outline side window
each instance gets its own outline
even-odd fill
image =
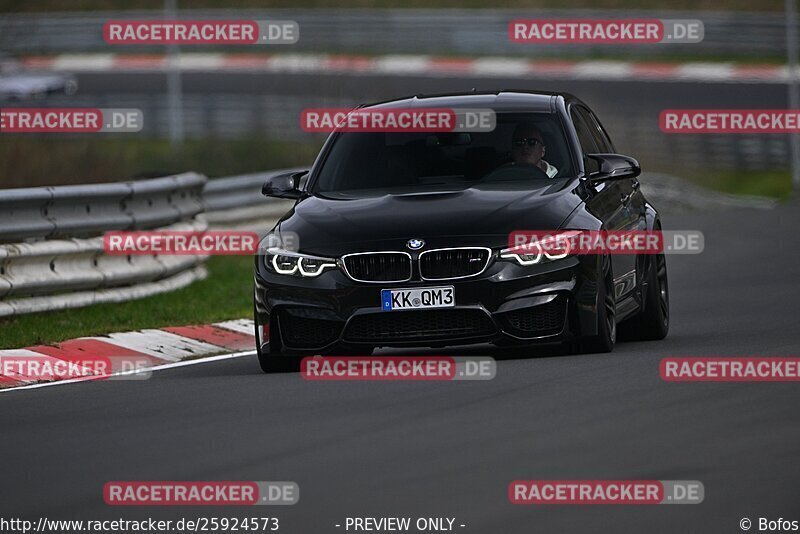
[[[608,138],[602,130],[598,122],[592,113],[585,108],[581,107],[576,107],[577,112],[588,126],[599,152],[608,153],[613,152],[613,148]]]
[[[597,153],[599,151],[595,140],[590,128],[585,120],[578,111],[580,109],[574,106],[570,112],[573,123],[576,130],[583,154]],[[593,159],[584,158],[584,165],[587,173],[591,173],[599,171],[599,166]]]
[[[605,129],[602,125],[597,117],[594,113],[591,113],[591,117],[592,117],[602,138],[605,142],[609,153],[615,153],[616,151],[614,145]]]

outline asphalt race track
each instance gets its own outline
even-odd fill
[[[531,358],[501,360],[493,381],[424,383],[306,382],[296,373],[262,376],[254,356],[158,372],[149,380],[76,384],[0,393],[0,509],[18,517],[37,518],[46,510],[49,519],[252,517],[278,515],[283,533],[306,534],[345,532],[334,526],[350,516],[456,517],[456,531],[477,533],[600,532],[739,532],[740,518],[799,519],[800,465],[800,390],[796,383],[680,384],[661,382],[658,362],[665,356],[724,355],[799,355],[800,212],[797,203],[772,210],[737,210],[664,215],[665,229],[701,229],[705,234],[705,253],[669,257],[672,315],[671,333],[664,342],[624,342],[610,355],[567,356],[555,351],[531,352]],[[103,503],[103,483],[114,480],[290,480],[300,484],[300,503],[290,507],[224,508],[113,508]],[[516,479],[622,479],[701,480],[705,487],[705,502],[697,505],[631,506],[514,506],[507,501],[507,484]]]

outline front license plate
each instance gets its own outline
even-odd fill
[[[405,309],[417,309],[451,307],[455,306],[454,286],[447,286],[445,287],[417,288],[409,289],[385,289],[381,291],[382,311],[391,311]]]

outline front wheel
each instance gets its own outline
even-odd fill
[[[266,350],[262,350],[259,332],[259,320],[254,306],[254,315],[256,343],[256,349],[259,363],[263,372],[269,374],[273,373],[290,372],[299,368],[299,358],[286,355],[281,353],[282,348],[277,337],[270,336],[270,341]]]
[[[633,339],[642,340],[660,340],[665,338],[669,332],[670,315],[668,282],[665,255],[661,253],[650,257],[646,291],[643,297],[643,311],[629,321],[624,324],[625,333]]]
[[[617,336],[616,311],[613,276],[610,257],[604,257],[603,262],[602,275],[598,281],[597,318],[597,335],[581,339],[577,349],[582,353],[607,353],[612,351],[615,345]]]

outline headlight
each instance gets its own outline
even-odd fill
[[[277,249],[268,249],[264,254],[264,263],[267,269],[271,272],[282,275],[293,275],[305,277],[315,277],[320,275],[325,269],[338,267],[335,259],[313,256]]]
[[[530,242],[513,247],[500,250],[500,258],[515,261],[520,265],[527,266],[564,258],[569,255],[574,248],[573,240],[582,233],[578,231],[566,231],[562,232],[544,232],[530,235]]]

